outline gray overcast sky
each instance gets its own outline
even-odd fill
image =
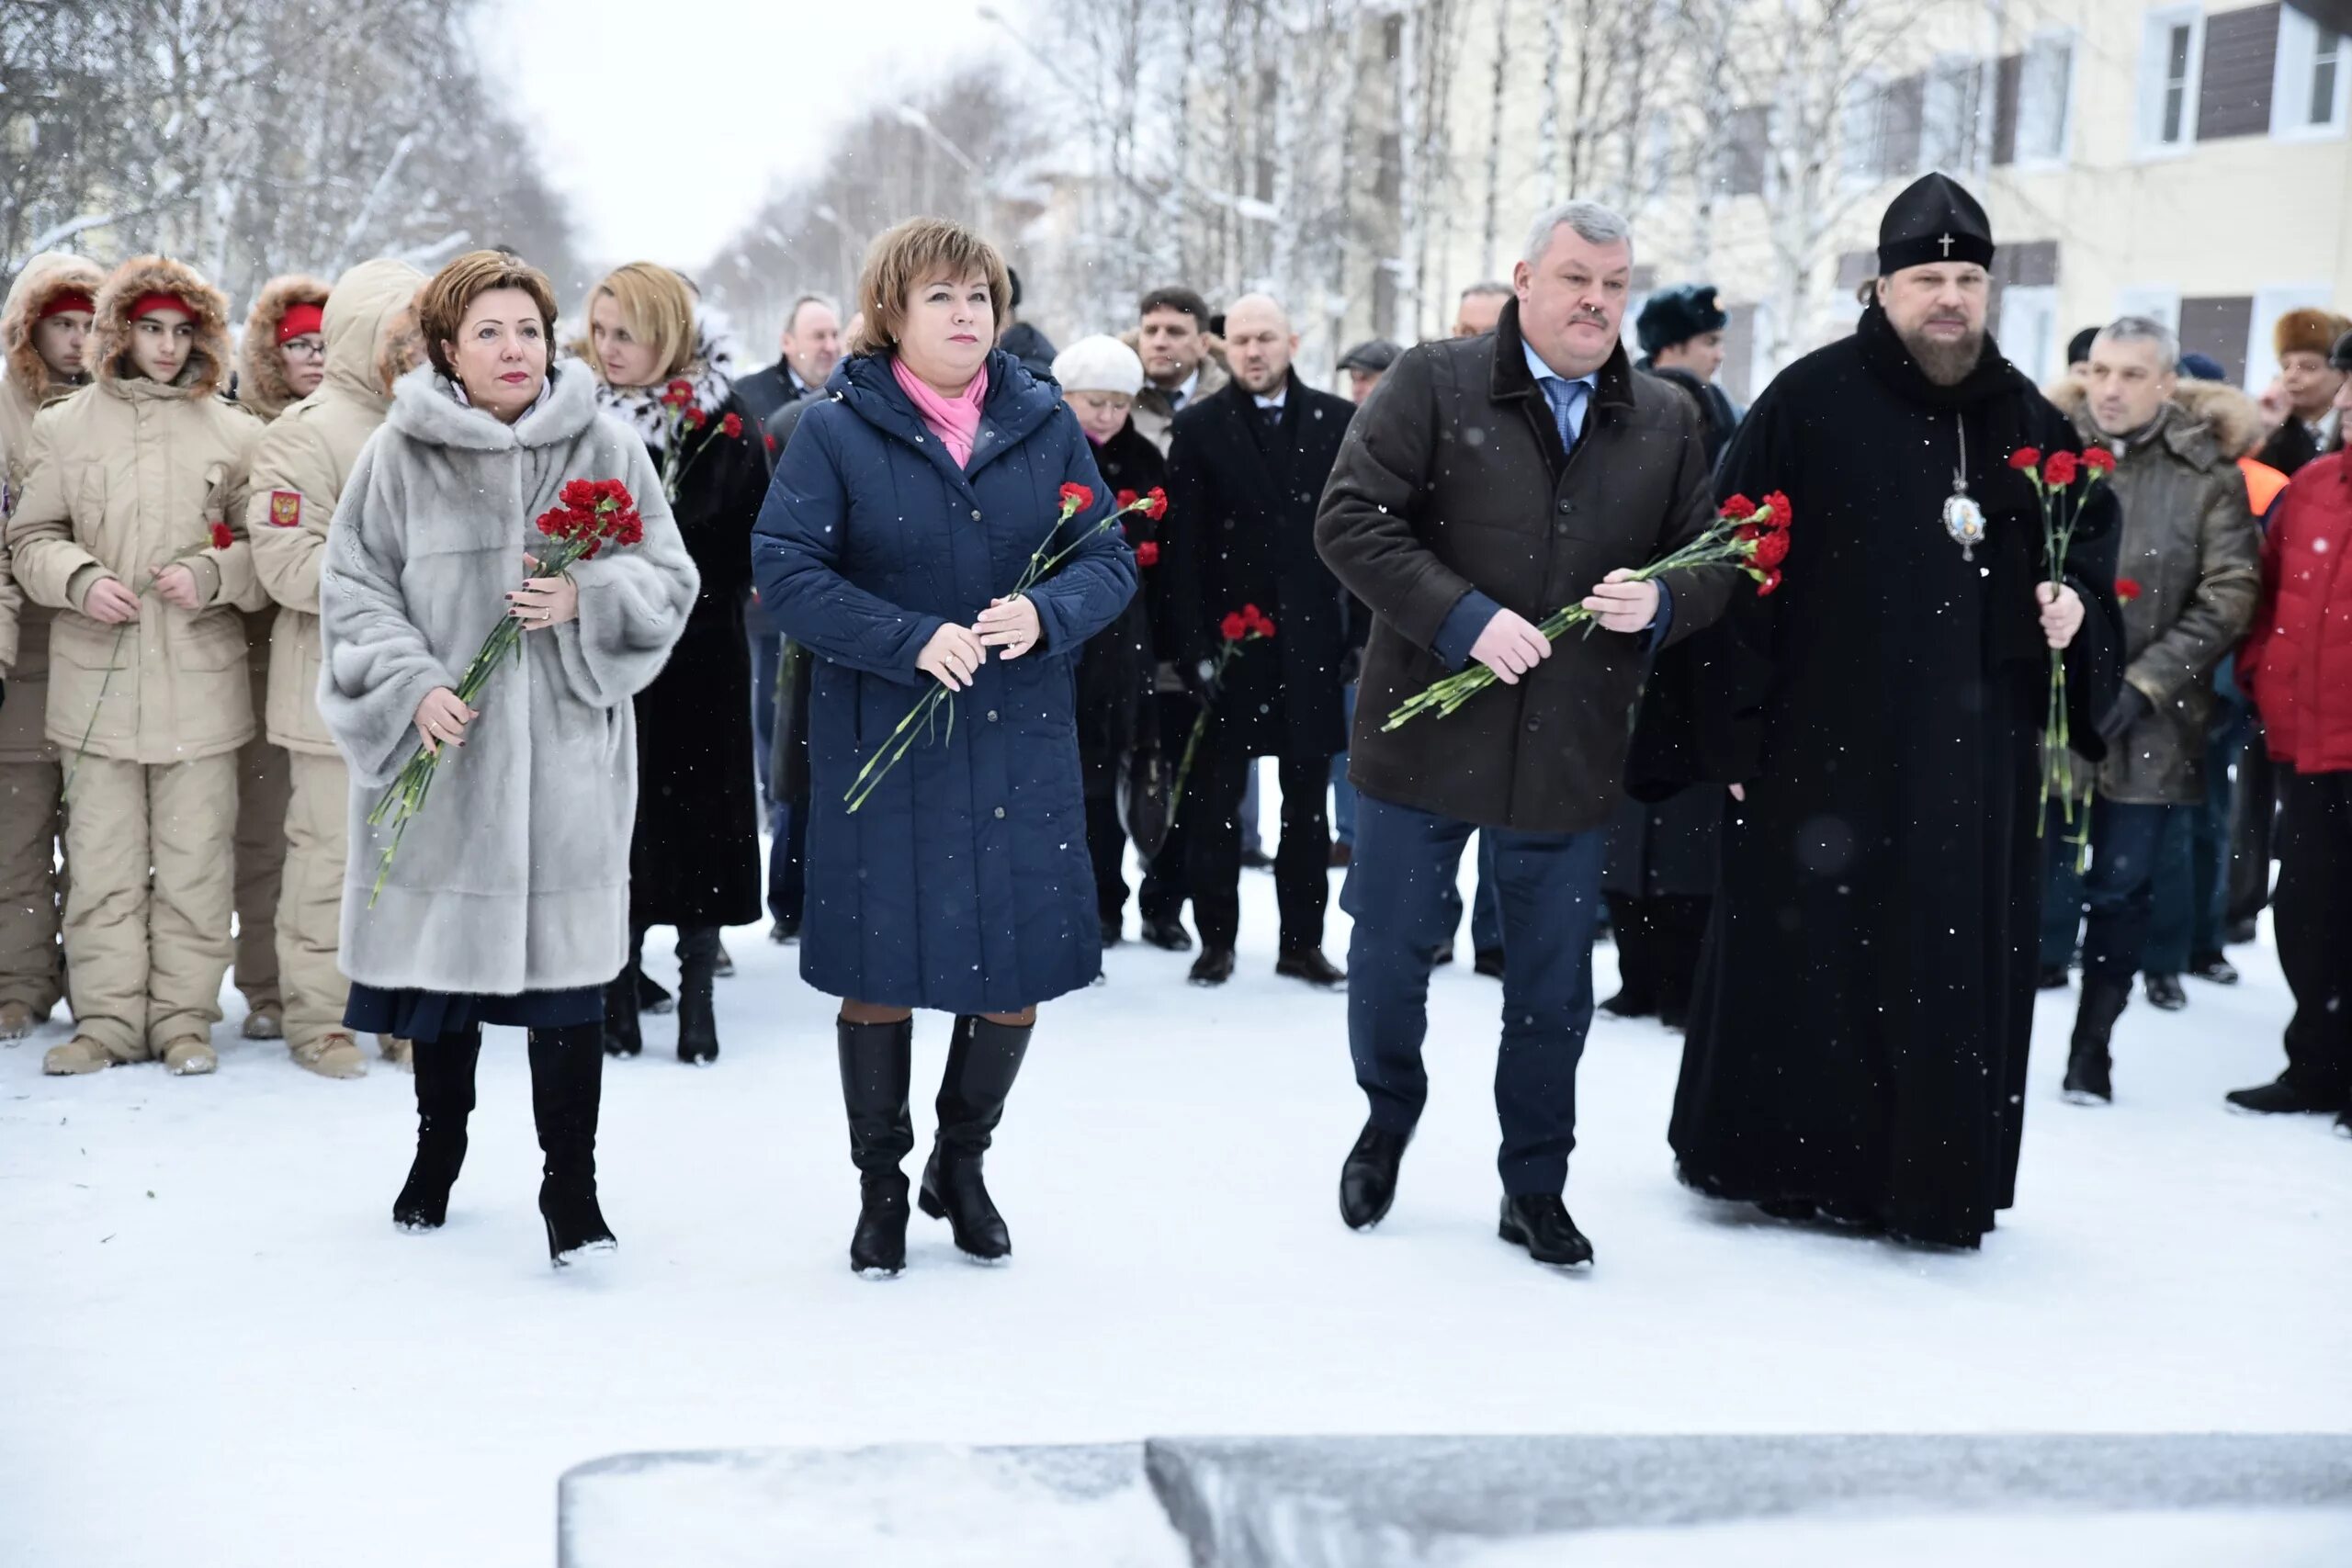
[[[813,169],[830,134],[870,106],[907,96],[967,64],[1014,53],[1001,30],[978,17],[980,0],[490,0],[477,29],[486,76],[509,85],[519,118],[541,141],[552,177],[570,200],[590,261],[612,264],[640,257],[688,267],[703,264],[762,200],[773,184]],[[1016,19],[1030,9],[1022,0],[996,0],[997,7]]]

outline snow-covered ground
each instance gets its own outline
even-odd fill
[[[1109,984],[1048,1010],[989,1168],[1018,1248],[1001,1271],[962,1264],[941,1226],[918,1218],[909,1273],[886,1285],[854,1280],[844,1261],[854,1205],[827,1001],[752,928],[729,936],[741,973],[720,986],[723,1059],[708,1071],[676,1064],[669,1019],[649,1019],[648,1055],[606,1073],[600,1177],[622,1249],[600,1269],[550,1273],[534,1203],[537,1164],[520,1036],[492,1033],[469,1160],[446,1232],[405,1236],[387,1218],[412,1145],[410,1079],[383,1066],[356,1084],[322,1081],[223,1025],[219,1076],[175,1081],[151,1066],[46,1080],[39,1061],[62,1023],[0,1056],[0,1564],[20,1565],[548,1563],[560,1472],[623,1450],[909,1440],[1075,1441],[1183,1433],[1713,1431],[2329,1430],[2352,1428],[2352,1148],[2321,1119],[2249,1120],[2224,1111],[2222,1091],[2272,1076],[2289,999],[2268,947],[2235,951],[2247,980],[2233,991],[2190,982],[2191,1007],[2171,1017],[2135,1004],[2120,1029],[2115,1107],[2081,1111],[2056,1098],[2072,993],[2042,1000],[2019,1202],[1981,1255],[1928,1254],[1784,1226],[1679,1189],[1664,1141],[1679,1043],[1652,1024],[1598,1021],[1584,1065],[1570,1205],[1600,1253],[1589,1276],[1553,1274],[1496,1240],[1490,1079],[1499,988],[1462,966],[1439,973],[1432,992],[1432,1102],[1388,1222],[1356,1236],[1336,1216],[1336,1169],[1363,1115],[1346,1057],[1342,1001],[1274,978],[1272,879],[1247,877],[1242,976],[1216,993],[1183,985],[1185,960],[1130,943],[1109,955]],[[918,1025],[918,1134],[944,1048],[945,1020]]]

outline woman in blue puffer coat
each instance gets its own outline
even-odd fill
[[[840,1066],[863,1206],[850,1252],[859,1273],[889,1276],[902,1269],[910,1206],[901,1162],[914,1146],[909,1104],[913,1008],[956,1014],[921,1201],[926,1213],[950,1220],[957,1247],[983,1261],[1009,1257],[1010,1236],[981,1180],[981,1161],[1025,1052],[1040,1002],[1088,985],[1101,969],[1074,713],[1073,666],[1085,641],[1118,615],[1136,589],[1135,563],[1117,528],[1098,529],[1111,508],[1081,430],[1056,388],[992,346],[1011,290],[996,250],[960,225],[918,218],[880,237],[865,258],[860,289],[865,326],[780,461],[752,541],[759,599],[788,637],[814,654],[809,708],[810,809],[801,973],[813,987],[843,998],[838,1025]],[[948,688],[951,706],[852,810],[845,800],[859,772],[934,684]],[[1048,534],[1074,553],[1024,596],[1010,593]],[[1057,533],[1062,486],[1075,483],[1092,497]]]

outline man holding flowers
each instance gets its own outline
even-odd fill
[[[1633,710],[1653,649],[1713,621],[1740,580],[1725,558],[1634,581],[1636,570],[1705,536],[1713,518],[1696,410],[1675,388],[1634,373],[1619,339],[1634,262],[1628,225],[1607,209],[1577,201],[1539,218],[1494,333],[1408,350],[1360,412],[1324,495],[1316,536],[1324,559],[1374,615],[1351,741],[1350,778],[1360,794],[1355,848],[1341,905],[1352,917],[1349,1042],[1371,1115],[1341,1173],[1341,1216],[1356,1229],[1378,1223],[1393,1201],[1398,1167],[1428,1093],[1421,1056],[1431,950],[1448,936],[1446,895],[1469,834],[1484,829],[1492,843],[1507,960],[1495,1098],[1501,1127],[1502,1235],[1546,1264],[1584,1264],[1592,1251],[1561,1201],[1574,1137],[1576,1070],[1593,1007],[1589,956],[1607,825],[1618,802]],[[1388,728],[1399,707],[1476,664],[1498,683]],[[1539,623],[1572,608],[1591,621],[1549,639]]]

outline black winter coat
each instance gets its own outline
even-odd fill
[[[1076,677],[1080,749],[1090,793],[1099,793],[1115,784],[1117,761],[1130,750],[1159,749],[1159,725],[1148,721],[1158,655],[1157,624],[1164,615],[1164,578],[1159,567],[1142,565],[1145,544],[1157,542],[1163,525],[1137,513],[1122,525],[1131,548],[1137,551],[1140,586],[1116,621],[1090,639],[1080,656]],[[1130,422],[1093,452],[1105,486],[1113,495],[1130,490],[1139,495],[1168,486],[1166,458]]]
[[[1162,649],[1192,681],[1218,653],[1222,618],[1253,603],[1278,625],[1273,641],[1250,643],[1229,664],[1214,702],[1217,745],[1254,755],[1332,755],[1348,749],[1341,696],[1350,637],[1345,592],[1315,547],[1317,507],[1356,411],[1353,404],[1306,387],[1293,375],[1278,428],[1270,428],[1251,395],[1236,381],[1178,413],[1169,457],[1170,511],[1161,534],[1173,648]]]
[[[1705,457],[1691,400],[1661,380],[1635,374],[1621,347],[1603,366],[1575,454],[1564,456],[1550,406],[1527,365],[1514,301],[1488,336],[1421,344],[1407,352],[1368,400],[1330,479],[1316,530],[1323,556],[1375,617],[1360,688],[1349,776],[1377,798],[1484,826],[1539,832],[1581,831],[1603,826],[1616,807],[1649,634],[1572,633],[1520,684],[1490,686],[1449,717],[1422,716],[1390,733],[1380,728],[1397,705],[1452,671],[1433,649],[1451,613],[1475,590],[1534,623],[1580,599],[1612,569],[1638,567],[1698,536],[1713,516]],[[1719,617],[1735,581],[1732,568],[1708,567],[1664,574],[1673,602],[1668,647]]]
[[[762,908],[758,807],[752,724],[749,645],[741,608],[751,584],[750,536],[766,491],[767,468],[759,435],[739,399],[730,396],[701,431],[685,435],[689,458],[673,508],[681,534],[701,576],[701,590],[684,631],[661,675],[635,698],[639,784],[631,858],[631,919],[637,926],[740,925],[758,919]],[[745,420],[742,434],[730,439],[719,428],[729,412]]]

